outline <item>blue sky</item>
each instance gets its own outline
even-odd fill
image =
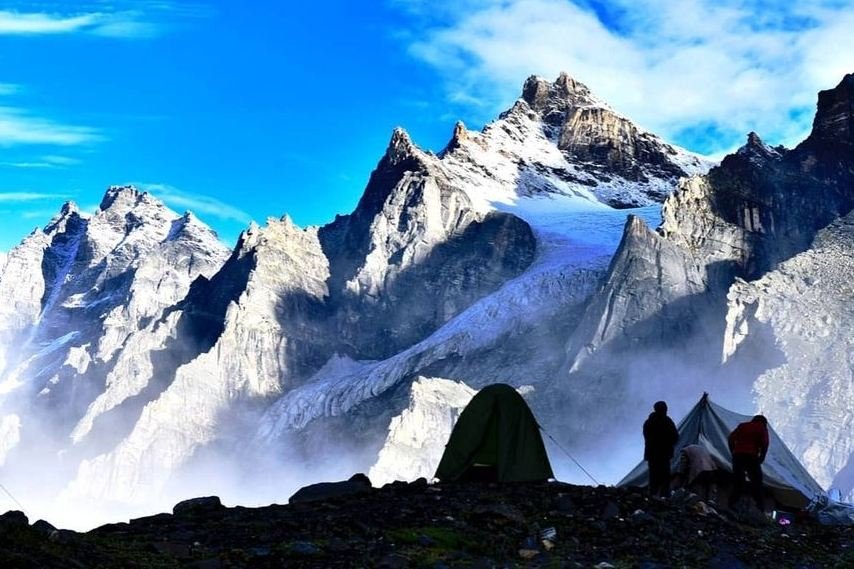
[[[817,89],[833,87],[845,72],[854,72],[854,1],[822,0],[783,2],[624,0],[459,0],[452,2],[409,0],[286,2],[121,0],[80,2],[2,2],[0,10],[0,248],[6,251],[36,226],[45,224],[66,199],[92,211],[108,185],[133,182],[148,188],[176,210],[192,209],[231,243],[247,222],[288,213],[300,225],[321,224],[352,210],[395,125],[405,127],[422,147],[440,150],[458,118],[477,128],[511,105],[528,74],[555,76],[563,69],[583,81],[618,110],[671,141],[701,153],[718,154],[739,145],[748,131],[755,130],[772,143],[795,144],[809,129]]]

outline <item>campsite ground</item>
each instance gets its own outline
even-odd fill
[[[575,486],[559,483],[537,484],[455,484],[430,486],[423,481],[410,484],[399,483],[331,499],[262,508],[225,508],[210,500],[191,503],[176,515],[166,514],[105,526],[84,534],[53,530],[41,524],[27,525],[23,518],[8,514],[0,517],[0,566],[7,568],[156,568],[193,567],[197,569],[297,567],[551,567],[736,568],[740,567],[809,568],[854,567],[854,528],[826,527],[805,519],[783,526],[756,515],[720,515],[708,511],[689,494],[667,501],[647,498],[642,492],[629,489]],[[539,536],[554,534],[546,543]]]

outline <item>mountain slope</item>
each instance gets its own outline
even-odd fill
[[[740,349],[757,349],[747,344],[773,339],[775,348],[781,351],[785,363],[762,373],[755,385],[758,406],[775,419],[775,427],[823,486],[837,488],[850,500],[854,500],[854,437],[852,431],[851,405],[854,400],[854,348],[851,337],[854,315],[851,301],[854,296],[854,289],[850,277],[854,272],[854,213],[850,213],[819,232],[811,248],[784,262],[758,280],[750,282],[739,280],[730,289],[724,357],[736,357]]]
[[[212,231],[189,213],[181,217],[147,194],[126,186],[109,188],[98,211],[91,216],[81,215],[71,203],[43,230],[37,230],[11,251],[0,281],[0,294],[14,301],[0,308],[1,347],[15,347],[2,358],[0,413],[5,425],[14,425],[17,444],[4,447],[8,479],[13,484],[22,475],[32,483],[31,469],[36,469],[45,499],[75,466],[75,458],[95,451],[121,437],[140,403],[128,397],[140,393],[128,387],[148,373],[154,346],[140,339],[157,326],[166,309],[183,297],[196,277],[213,274],[225,260],[226,250]],[[88,433],[93,427],[93,420],[108,411],[116,411],[98,425],[88,444],[71,448],[68,437],[82,419]]]
[[[361,361],[395,354],[433,331],[530,265],[537,244],[528,225],[515,216],[499,212],[482,213],[472,209],[465,194],[448,183],[444,173],[433,166],[431,157],[413,146],[405,132],[394,132],[387,151],[378,165],[356,210],[324,227],[301,230],[286,219],[244,232],[234,254],[216,276],[193,284],[186,298],[174,307],[175,320],[169,335],[179,339],[161,356],[173,365],[160,370],[163,389],[147,404],[125,437],[106,453],[84,460],[65,497],[92,496],[141,503],[164,490],[174,475],[200,449],[239,443],[254,414],[274,397],[292,392],[338,353]],[[137,464],[141,467],[124,472],[125,464]],[[179,411],[188,408],[194,410],[188,417]]]
[[[748,332],[739,332],[757,309],[752,297],[779,280],[778,269],[805,283],[814,279],[810,272],[828,270],[824,265],[847,267],[833,252],[835,248],[813,243],[816,233],[854,209],[854,140],[850,126],[854,112],[854,75],[849,75],[834,89],[820,93],[812,134],[793,150],[768,147],[753,133],[745,146],[703,177],[684,181],[663,206],[663,221],[656,234],[637,220],[628,223],[620,249],[611,264],[606,283],[591,302],[577,330],[568,343],[562,390],[586,393],[578,407],[616,404],[615,412],[639,423],[644,412],[637,401],[653,401],[665,393],[676,402],[675,415],[704,389],[737,408],[764,411],[772,422],[790,426],[782,432],[825,484],[847,462],[848,434],[849,413],[813,413],[813,403],[792,409],[781,403],[808,391],[811,398],[829,390],[841,397],[831,407],[851,406],[849,395],[837,389],[847,379],[846,364],[835,356],[827,365],[819,365],[814,351],[793,347],[794,335],[826,335],[823,342],[847,354],[852,340],[841,328],[829,327],[814,318],[800,321],[795,332],[776,317],[763,316],[764,325],[748,326]],[[833,456],[809,446],[793,425],[808,424],[817,417],[840,453]],[[780,307],[810,299],[795,288],[780,292]],[[846,290],[828,289],[828,298],[846,297]],[[734,303],[727,331],[727,294]],[[607,428],[599,419],[587,429]],[[777,375],[791,377],[789,381],[771,382]],[[845,232],[844,225],[830,233],[837,236]],[[788,375],[793,368],[800,372],[797,379]],[[720,365],[725,349],[730,356]]]

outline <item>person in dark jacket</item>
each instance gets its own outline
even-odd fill
[[[728,437],[728,445],[732,456],[733,484],[729,500],[729,507],[733,508],[738,502],[744,491],[745,474],[749,478],[751,494],[758,508],[764,512],[763,481],[762,464],[765,459],[769,445],[769,437],[766,417],[757,414],[751,421],[739,424]]]
[[[667,414],[667,404],[663,401],[657,401],[654,406],[654,411],[645,422],[643,426],[643,432],[645,444],[644,458],[647,462],[649,471],[649,493],[653,496],[659,495],[666,498],[670,495],[670,488],[671,472],[670,468],[671,460],[674,454],[674,448],[679,436],[677,429],[671,418]]]

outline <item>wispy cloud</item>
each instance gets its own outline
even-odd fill
[[[66,197],[60,194],[35,192],[0,192],[0,203],[21,203],[48,200],[64,199]]]
[[[183,191],[167,184],[133,183],[135,187],[146,191],[160,199],[171,207],[181,210],[189,210],[202,216],[208,215],[220,219],[247,224],[253,219],[247,212],[207,195]]]
[[[0,34],[9,35],[54,34],[69,33],[94,26],[102,15],[97,13],[72,16],[64,16],[56,14],[34,13],[25,13],[9,11],[0,11]]]
[[[0,163],[0,166],[24,169],[61,169],[70,167],[79,164],[80,160],[70,157],[55,155],[44,155],[32,160],[26,161],[13,161]]]
[[[717,152],[740,142],[747,131],[755,130],[774,143],[793,144],[808,132],[818,90],[834,87],[845,73],[854,71],[854,16],[850,0],[806,0],[792,3],[734,0],[609,0],[465,0],[437,13],[424,8],[429,4],[421,0],[389,0],[410,14],[412,27],[402,36],[413,56],[438,70],[447,88],[448,102],[462,113],[484,121],[518,95],[523,79],[532,73],[552,78],[564,70],[588,85],[616,109],[666,137],[704,152]]]
[[[94,128],[64,124],[45,118],[36,116],[25,110],[13,107],[0,106],[0,146],[7,146],[30,144],[71,146],[97,142],[103,140],[103,136]]]
[[[0,83],[0,96],[6,96],[13,95],[21,91],[20,85],[9,83]]]
[[[76,11],[69,11],[66,6],[58,5],[56,10],[50,11],[45,10],[34,11],[25,4],[18,4],[17,9],[0,10],[0,35],[34,36],[82,33],[100,36],[131,39],[157,37],[170,28],[176,22],[207,15],[210,11],[204,5],[189,3],[180,4],[164,1],[127,0],[110,3],[89,3],[88,8],[78,6]]]

